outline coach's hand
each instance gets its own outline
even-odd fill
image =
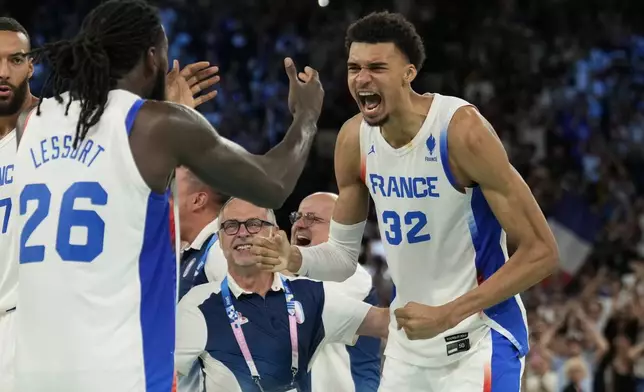
[[[202,104],[211,100],[217,96],[217,91],[214,90],[202,95],[198,96],[202,92],[213,86],[221,80],[217,74],[219,70],[217,66],[210,66],[210,62],[199,62],[187,65],[179,72],[179,62],[175,59],[172,69],[166,77],[166,96],[168,101],[183,104],[192,108],[195,108]]]
[[[402,308],[398,308],[393,312],[397,320],[398,330],[403,329],[410,340],[430,339],[443,332],[453,327],[450,319],[452,314],[447,307],[443,306],[434,307],[413,302],[409,302]]]
[[[251,247],[250,251],[258,265],[260,269],[273,272],[279,272],[287,269],[291,247],[286,234],[284,231],[280,231],[268,237],[253,236],[251,239]]]
[[[318,72],[309,66],[304,67],[304,72],[298,73],[292,58],[285,58],[284,63],[286,72],[289,79],[289,90],[288,103],[289,109],[294,116],[297,113],[309,113],[317,119],[320,115],[322,107],[324,95],[324,91],[320,82]]]

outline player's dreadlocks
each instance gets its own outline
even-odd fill
[[[62,92],[69,91],[70,97],[65,111],[66,116],[73,98],[80,101],[81,108],[74,143],[74,149],[84,139],[89,129],[98,123],[105,109],[109,91],[115,87],[118,80],[132,70],[149,48],[157,43],[162,29],[158,10],[142,0],[111,0],[102,4],[90,12],[83,21],[80,32],[75,38],[47,44],[31,53],[35,58],[47,60],[52,68],[43,90],[51,85],[54,97],[62,104]],[[37,111],[37,116],[41,113],[40,108],[41,98]]]

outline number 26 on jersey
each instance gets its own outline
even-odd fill
[[[107,191],[97,182],[75,182],[64,192],[60,206],[51,207],[52,194],[46,184],[39,183],[26,185],[20,194],[19,205],[19,215],[26,215],[28,204],[35,203],[35,209],[32,215],[26,220],[20,236],[20,250],[19,255],[21,264],[45,261],[45,245],[27,244],[30,238],[39,225],[46,219],[57,219],[58,223],[55,235],[55,250],[63,261],[74,262],[90,262],[103,252],[105,229],[105,223],[96,211],[75,209],[74,203],[79,199],[87,199],[94,206],[106,206],[108,198]],[[85,245],[72,244],[72,227],[85,228],[86,238]],[[58,213],[60,216],[51,216],[49,212]]]
[[[411,244],[429,241],[431,238],[430,234],[426,233],[427,217],[422,211],[409,211],[401,215],[395,211],[385,210],[382,214],[382,221],[385,228],[385,238],[388,243],[392,245],[400,245],[405,238],[407,243]]]

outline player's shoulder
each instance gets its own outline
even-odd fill
[[[485,118],[474,106],[463,106],[456,111],[453,116],[448,128],[449,148],[450,157],[454,160],[455,169],[457,170],[463,165],[475,166],[488,157],[499,152],[499,147],[503,149],[502,143],[491,124]]]
[[[349,148],[354,149],[359,148],[360,129],[363,119],[362,114],[359,113],[347,120],[342,126],[338,134],[337,141],[338,146],[344,148]]]
[[[491,137],[498,139],[498,136],[492,126],[478,110],[473,106],[462,106],[455,112],[449,125],[450,145],[457,144],[469,149],[476,149],[482,147],[484,142]]]
[[[187,116],[191,115],[190,110],[188,107],[170,102],[153,100],[144,100],[139,112],[142,116],[150,117],[150,120],[158,122],[176,121],[184,118]]]
[[[344,133],[353,132],[358,132],[362,123],[363,119],[363,117],[361,113],[357,113],[357,114],[345,121],[340,130],[340,132],[346,132]]]
[[[140,124],[147,129],[152,137],[159,137],[166,141],[166,145],[173,147],[179,143],[183,143],[188,140],[183,137],[189,134],[194,136],[197,135],[203,136],[202,130],[210,130],[211,127],[207,120],[197,111],[187,106],[170,102],[151,100],[146,100],[140,108],[140,114],[136,117],[141,119]]]
[[[168,102],[152,100],[145,100],[142,104],[139,109],[134,123],[135,133],[142,135],[145,139],[154,141],[155,145],[164,146],[164,150],[168,149],[172,150],[179,143],[184,139],[179,136],[191,132],[199,116],[193,110],[186,106]]]
[[[427,99],[431,99],[432,101],[436,100],[440,101],[441,106],[446,107],[452,106],[457,108],[465,106],[470,106],[474,107],[474,104],[471,103],[463,98],[457,96],[438,94],[440,93],[426,93],[421,96]]]

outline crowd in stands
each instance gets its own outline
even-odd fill
[[[573,198],[577,207],[584,206],[584,221],[595,222],[580,266],[554,276],[523,295],[531,332],[531,351],[527,358],[524,388],[527,392],[548,391],[644,391],[644,135],[644,2],[633,0],[500,0],[492,1],[384,0],[360,1],[332,0],[326,8],[319,7],[315,0],[239,0],[232,2],[201,0],[166,0],[158,2],[170,44],[169,55],[184,64],[205,59],[222,69],[218,97],[200,110],[218,130],[250,151],[260,153],[279,142],[291,119],[286,105],[287,85],[281,58],[291,55],[299,66],[308,64],[319,70],[326,94],[319,132],[334,132],[358,110],[347,91],[344,34],[349,23],[370,11],[386,9],[404,13],[415,24],[425,43],[428,59],[413,86],[418,91],[460,96],[476,105],[496,129],[514,165],[531,188],[545,215],[553,218],[561,208],[561,200]],[[29,29],[34,45],[73,35],[94,1],[51,0],[39,2],[22,22]],[[295,209],[303,196],[317,190],[335,191],[331,152],[315,150],[294,194],[278,214],[279,222],[288,229],[287,213]],[[375,220],[367,229],[361,261],[373,275],[383,305],[388,305],[392,289]],[[40,93],[46,70],[39,66],[31,88]],[[567,265],[569,253],[562,252],[562,265]]]

